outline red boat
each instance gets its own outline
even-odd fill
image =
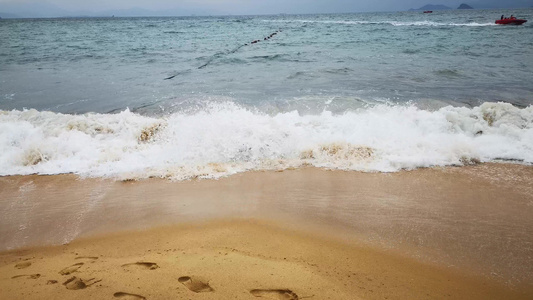
[[[528,21],[524,19],[520,19],[512,18],[514,19],[506,18],[504,19],[496,20],[495,22],[496,24],[505,25],[520,25]]]

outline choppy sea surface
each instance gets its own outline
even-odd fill
[[[123,178],[166,177],[179,180],[193,178],[215,178],[249,170],[279,169],[309,166],[348,170],[391,172],[419,167],[457,165],[499,160],[533,164],[533,9],[515,10],[468,10],[436,11],[431,14],[411,12],[301,15],[135,18],[1,19],[0,27],[0,175],[77,173],[81,175]],[[500,26],[493,23],[502,13],[529,20],[523,26]]]

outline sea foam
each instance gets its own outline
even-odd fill
[[[533,163],[533,106],[518,108],[506,103],[485,103],[478,107],[470,108],[448,106],[435,111],[422,110],[412,105],[400,106],[380,105],[338,114],[327,111],[313,115],[302,115],[295,111],[272,115],[253,111],[229,102],[210,104],[196,112],[178,112],[158,118],[139,115],[127,110],[117,114],[99,114],[69,115],[37,110],[11,111],[0,111],[0,175],[51,174],[71,173],[92,177],[109,177],[119,179],[135,179],[159,177],[181,180],[193,178],[216,178],[250,170],[274,170],[312,166],[331,169],[388,172],[432,166],[462,165],[479,161],[485,162],[503,159],[517,161],[528,164]]]
[[[462,26],[471,27],[498,26],[493,22],[480,23],[476,22],[463,23],[441,22],[437,22],[425,20],[419,21],[396,21],[392,20],[374,21],[367,21],[359,20],[353,21],[331,20],[314,20],[296,19],[294,20],[263,20],[264,22],[281,23],[300,23],[304,24],[308,23],[325,24],[352,25],[381,25],[404,26],[413,26],[436,27],[446,27],[448,26],[453,27],[457,26],[462,27]]]

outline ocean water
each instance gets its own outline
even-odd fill
[[[180,180],[194,178],[215,178],[251,170],[273,170],[311,166],[348,170],[390,172],[421,167],[455,165],[504,160],[527,164],[533,163],[533,9],[445,11],[426,14],[417,12],[299,15],[150,18],[96,18],[0,20],[0,175],[70,173],[126,179],[162,177]],[[528,19],[523,26],[500,26],[493,23],[502,14]]]

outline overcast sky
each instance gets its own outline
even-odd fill
[[[75,11],[98,12],[121,9],[141,8],[151,10],[180,9],[187,13],[192,12],[216,14],[262,14],[295,13],[348,12],[383,11],[403,11],[412,8],[418,8],[426,4],[442,4],[456,9],[460,3],[466,3],[478,8],[499,6],[500,7],[533,7],[533,0],[0,0],[0,10],[29,3],[35,7],[44,6],[50,4],[69,11]]]

